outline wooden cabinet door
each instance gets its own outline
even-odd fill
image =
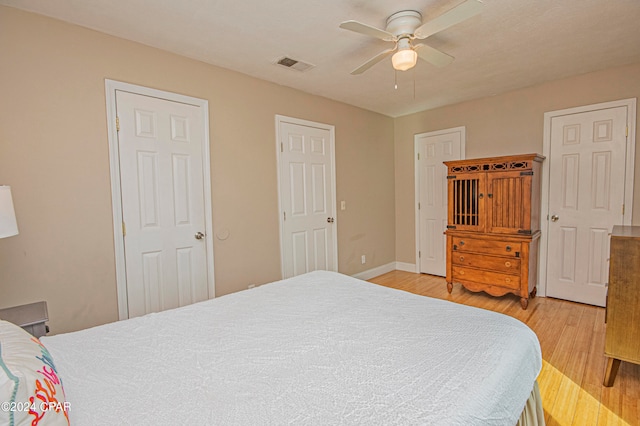
[[[485,231],[490,233],[531,234],[531,195],[532,173],[525,171],[488,172],[486,185],[487,213]]]
[[[483,232],[485,228],[485,198],[486,173],[462,173],[448,176],[448,195],[449,199],[448,208],[448,229]]]

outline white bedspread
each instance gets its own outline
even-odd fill
[[[41,338],[52,354],[71,405],[70,417],[72,426],[122,425],[329,425],[348,424],[371,425],[515,425],[541,368],[541,353],[536,335],[524,324],[508,316],[383,287],[335,273],[319,271],[189,306],[77,332]]]

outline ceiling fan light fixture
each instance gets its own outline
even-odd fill
[[[400,71],[405,71],[412,68],[416,65],[417,61],[417,52],[410,48],[409,49],[399,50],[392,56],[392,60],[393,68]]]
[[[387,20],[386,29],[382,29],[353,20],[346,21],[339,24],[341,28],[388,42],[396,42],[395,46],[381,52],[351,72],[352,75],[359,75],[378,63],[392,55],[392,65],[395,70],[405,71],[412,68],[416,65],[418,56],[417,49],[420,53],[420,58],[436,66],[441,67],[447,65],[453,61],[453,57],[423,43],[418,43],[414,46],[412,41],[426,39],[436,33],[443,31],[480,13],[482,9],[483,0],[462,0],[463,2],[446,12],[426,22],[422,22],[422,13],[412,10],[402,10],[391,15]]]

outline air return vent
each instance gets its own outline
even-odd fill
[[[283,57],[278,59],[276,63],[278,65],[291,69],[303,72],[308,70],[314,67],[314,65],[310,64],[294,59],[287,57]]]

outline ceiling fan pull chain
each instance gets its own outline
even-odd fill
[[[416,84],[415,71],[415,67],[412,71],[413,79],[413,99],[415,102],[416,98]]]

